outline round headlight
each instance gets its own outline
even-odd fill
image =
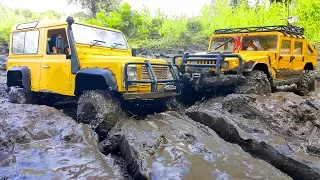
[[[128,67],[127,71],[128,79],[129,80],[137,80],[137,71],[136,67]]]
[[[228,62],[224,62],[222,67],[225,69],[228,69],[229,67],[229,63]]]

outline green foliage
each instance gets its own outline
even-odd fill
[[[118,9],[120,4],[121,4],[121,0],[68,0],[68,3],[71,4],[73,3],[81,5],[82,8],[88,13],[90,17],[94,18],[99,10],[101,11],[110,12],[116,9]]]
[[[90,3],[95,6],[96,10],[95,16],[80,12],[73,15],[77,21],[85,22],[90,24],[117,29],[121,30],[127,37],[131,47],[138,47],[151,48],[155,50],[167,50],[171,49],[178,50],[183,50],[189,48],[196,48],[206,50],[209,38],[215,29],[222,28],[268,25],[277,25],[286,24],[285,18],[288,16],[287,1],[274,1],[268,4],[269,0],[262,2],[251,4],[246,0],[235,0],[231,2],[228,0],[215,0],[214,3],[204,5],[201,10],[201,15],[194,17],[188,17],[184,15],[174,16],[167,16],[160,8],[153,14],[146,6],[138,11],[132,9],[128,3],[124,3],[120,7],[118,1],[114,0],[70,0],[70,2],[80,3],[85,9],[90,10]],[[290,9],[290,15],[300,17],[296,25],[304,27],[306,37],[314,43],[320,43],[320,0],[290,0],[291,4]],[[23,9],[17,9],[15,10],[4,7],[0,5],[0,18],[6,20],[0,26],[0,40],[7,41],[9,37],[9,31],[13,24],[28,21],[42,19],[59,19],[64,18],[64,14],[59,14],[52,10],[42,13],[37,13]]]

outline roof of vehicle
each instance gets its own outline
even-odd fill
[[[27,29],[39,29],[49,27],[59,26],[63,25],[67,25],[67,22],[62,20],[40,20],[38,21],[33,21],[17,24],[13,25],[11,29],[11,32],[20,31]],[[116,29],[110,28],[109,28],[98,26],[93,25],[79,22],[75,22],[76,24],[80,24],[93,27],[109,30],[113,31],[122,32]]]
[[[290,25],[278,25],[276,26],[264,26],[250,27],[232,28],[220,29],[216,29],[214,32],[214,34],[232,34],[257,33],[268,33],[266,34],[275,33],[281,33],[284,35],[294,36],[297,37],[302,37],[303,39],[304,32],[304,28],[296,26]]]

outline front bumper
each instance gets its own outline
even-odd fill
[[[124,81],[126,93],[123,93],[123,97],[125,100],[142,99],[156,99],[179,95],[181,93],[180,80],[180,79],[172,64],[173,63],[168,62],[167,64],[154,63],[150,63],[147,59],[143,62],[129,62],[125,64],[124,69]],[[147,69],[148,74],[149,78],[148,80],[128,80],[127,70],[129,65],[138,65],[145,66]],[[158,79],[154,70],[152,66],[164,66],[168,67],[172,77],[172,79]],[[150,84],[151,86],[151,91],[149,92],[140,93],[134,92],[129,92],[129,84],[132,84],[130,83],[141,84]],[[162,87],[158,88],[159,84]]]
[[[242,74],[228,74],[226,75],[222,74],[218,76],[211,76],[201,75],[196,77],[192,77],[192,75],[186,74],[180,76],[181,80],[182,83],[185,84],[192,85],[198,88],[207,87],[218,87],[225,86],[238,85],[244,83],[246,79]]]

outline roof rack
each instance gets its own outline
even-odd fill
[[[296,26],[290,25],[280,25],[276,26],[265,26],[251,27],[235,28],[223,29],[219,29],[215,30],[214,34],[224,34],[237,33],[241,33],[258,32],[275,32],[273,31],[281,32],[285,34],[288,34],[302,36],[304,35],[304,28]]]

